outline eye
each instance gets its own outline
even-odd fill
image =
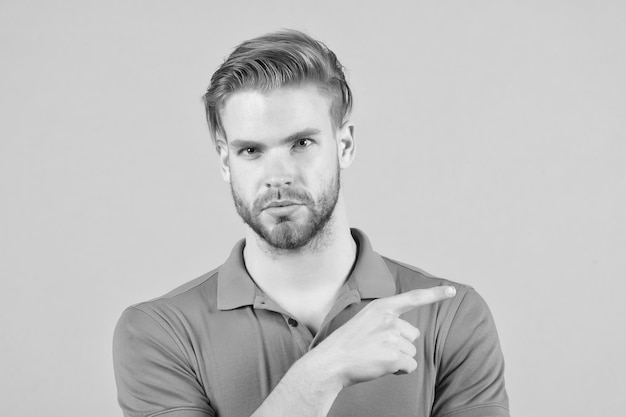
[[[250,147],[246,147],[248,148],[243,148],[237,152],[241,155],[244,155],[251,156],[259,152],[258,151],[256,148]]]
[[[312,140],[308,138],[303,138],[296,140],[294,144],[294,147],[299,148],[306,148],[310,146],[312,144]]]

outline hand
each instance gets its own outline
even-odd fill
[[[418,329],[398,316],[416,308],[453,297],[456,293],[455,288],[448,285],[421,290],[414,290],[389,297],[374,300],[356,315],[306,355],[316,365],[311,368],[323,372],[332,372],[343,387],[370,380],[394,373],[410,373],[418,367],[415,359],[416,349],[413,343],[421,334]]]

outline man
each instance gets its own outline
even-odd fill
[[[257,416],[509,416],[503,377],[504,365],[494,324],[486,305],[472,288],[430,276],[423,271],[377,255],[363,232],[349,228],[344,199],[340,191],[340,172],[350,166],[356,151],[350,115],[352,99],[341,65],[333,53],[324,45],[297,31],[282,31],[243,42],[217,70],[204,97],[210,130],[217,148],[222,176],[230,185],[237,211],[245,223],[245,238],[235,246],[229,259],[220,267],[160,298],[128,308],[120,319],[114,337],[114,359],[120,404],[126,416],[228,417]]]

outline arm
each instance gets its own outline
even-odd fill
[[[193,358],[188,357],[178,343],[174,335],[169,332],[167,326],[140,309],[130,307],[124,311],[116,327],[113,340],[113,356],[115,376],[118,392],[118,401],[125,417],[141,417],[167,411],[167,417],[213,417],[214,413],[203,389],[189,363]]]
[[[258,409],[253,413],[252,417],[284,417],[296,415],[302,417],[323,417],[327,415],[338,394],[343,388],[361,382],[372,380],[393,373],[408,373],[414,371],[417,366],[415,359],[416,349],[413,343],[419,335],[419,330],[398,317],[403,313],[423,305],[430,304],[454,296],[454,287],[437,287],[425,290],[416,290],[371,302],[353,318],[295,363]]]
[[[394,373],[409,373],[416,369],[414,340],[419,336],[419,330],[400,318],[401,314],[418,307],[452,297],[454,293],[446,292],[447,287],[437,287],[425,290],[415,290],[371,302],[355,316],[295,363],[251,417],[325,417],[340,391],[345,387]],[[143,311],[131,307],[125,311],[117,326],[114,337],[114,361],[119,403],[127,417],[147,416],[167,412],[168,417],[211,417],[215,415],[204,390],[192,370],[193,355],[186,353],[168,327]]]
[[[289,370],[258,409],[250,417],[277,417],[288,416],[311,417],[321,417],[326,416],[337,396],[343,387],[336,376],[334,372],[327,372],[316,364],[314,349],[296,362]]]
[[[435,396],[432,415],[444,417],[452,414],[456,417],[481,417],[485,416],[509,417],[508,400],[504,380],[504,362],[494,321],[487,305],[477,292],[470,288],[466,293],[460,295],[456,301],[459,308],[452,312],[454,315],[442,345],[438,350],[440,359],[438,364]]]

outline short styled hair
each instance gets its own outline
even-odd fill
[[[257,37],[243,42],[234,50],[212,76],[209,87],[203,97],[210,133],[215,142],[219,136],[225,137],[220,112],[229,96],[238,91],[253,90],[265,92],[282,87],[307,83],[314,84],[331,97],[330,116],[335,128],[342,125],[352,108],[352,93],[347,83],[343,67],[334,53],[324,44],[299,31],[293,30],[282,30]]]

